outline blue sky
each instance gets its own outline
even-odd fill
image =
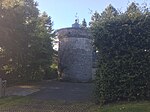
[[[117,9],[123,11],[125,11],[129,3],[133,2],[133,1],[138,3],[141,4],[145,2],[147,2],[149,6],[150,4],[150,0],[34,0],[36,1],[40,4],[39,5],[38,7],[41,12],[45,11],[48,15],[52,17],[52,21],[54,22],[53,29],[58,29],[68,27],[72,27],[70,26],[74,23],[76,12],[81,24],[84,17],[86,19],[87,23],[90,21],[92,15],[90,10],[92,10],[94,12],[96,11],[101,12],[110,4],[111,4]]]

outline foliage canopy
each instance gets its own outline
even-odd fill
[[[52,61],[53,50],[52,47],[52,39],[50,39],[54,36],[52,33],[52,22],[50,17],[44,12],[43,14],[39,14],[39,11],[37,7],[37,3],[32,0],[1,0],[0,5],[0,59],[0,72],[1,76],[9,81],[13,81],[12,82],[20,80],[21,81],[37,80],[41,80],[46,71],[49,69]]]
[[[95,45],[98,51],[99,57],[98,69],[96,75],[96,90],[95,90],[97,98],[101,103],[118,101],[123,100],[137,100],[146,99],[146,100],[150,99],[150,43],[150,12],[147,10],[143,11],[133,2],[127,9],[127,11],[123,13],[119,13],[113,8],[106,8],[106,10],[101,14],[96,13],[96,18],[92,20],[91,29],[92,33],[95,40]],[[105,13],[104,12],[109,12],[109,14]]]

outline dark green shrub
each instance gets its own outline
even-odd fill
[[[142,99],[150,100],[150,14],[149,12],[145,13],[144,12],[138,13],[130,13],[131,15],[130,15],[126,12],[110,19],[100,20],[93,23],[91,28],[92,30],[93,35],[95,39],[95,45],[97,48],[99,56],[99,67],[96,74],[96,91],[95,89],[97,100],[102,103],[106,102],[110,102],[126,100],[144,100]]]
[[[57,69],[48,69],[45,74],[43,78],[44,80],[57,79],[58,77]]]

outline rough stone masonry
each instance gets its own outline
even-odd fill
[[[57,30],[57,34],[59,41],[59,47],[58,51],[59,55],[58,67],[59,75],[62,80],[74,82],[88,82],[92,80],[92,51],[93,53],[92,41],[91,36],[87,28],[80,28],[76,23],[72,25],[74,26],[73,27],[60,29],[61,30]]]

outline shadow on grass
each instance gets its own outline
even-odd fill
[[[95,105],[95,104],[88,102],[83,103],[77,102],[67,103],[69,102],[57,101],[46,100],[44,101],[45,100],[40,100],[34,99],[28,96],[23,97],[17,96],[13,96],[9,97],[5,97],[0,99],[0,112],[31,112],[94,112],[93,109],[93,108]]]

